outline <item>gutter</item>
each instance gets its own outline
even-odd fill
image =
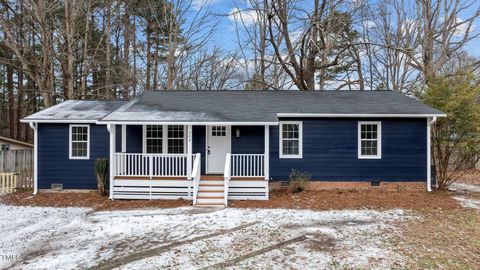
[[[432,192],[431,181],[431,126],[437,121],[437,117],[434,116],[433,118],[427,118],[427,190],[428,192]]]

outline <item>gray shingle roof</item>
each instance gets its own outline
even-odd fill
[[[119,108],[127,102],[125,101],[92,100],[69,100],[61,103],[38,112],[24,118],[25,121],[66,121],[64,122],[73,121],[95,121],[100,119]]]
[[[120,122],[241,122],[278,122],[278,114],[320,114],[324,116],[361,116],[398,115],[408,117],[431,115],[441,116],[443,113],[419,102],[414,99],[393,91],[285,91],[146,91],[140,96],[131,101],[79,100],[70,100],[54,106],[26,117],[24,121],[91,121]]]
[[[393,91],[145,91],[144,94],[103,118],[101,121],[164,122],[274,122],[278,121],[277,113],[281,113],[363,115],[443,115],[443,113],[419,102],[414,99]]]

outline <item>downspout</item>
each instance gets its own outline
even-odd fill
[[[31,128],[34,132],[34,168],[33,177],[34,183],[33,190],[34,188],[33,195],[36,195],[38,192],[38,124],[33,122],[29,122],[30,129]]]
[[[431,126],[436,122],[437,118],[435,116],[432,118],[427,118],[427,191],[430,192],[432,191],[431,184]]]
[[[116,126],[111,124],[107,124],[107,129],[109,133],[110,140],[109,141],[110,144],[109,149],[109,199],[112,200],[114,199],[113,190],[114,175],[115,169],[114,171],[115,148],[116,144],[115,143],[115,135],[116,137],[115,130]]]

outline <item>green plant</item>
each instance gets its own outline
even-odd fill
[[[311,176],[311,175],[304,171],[303,172],[295,169],[292,169],[292,170],[289,175],[289,181],[290,189],[294,192],[301,192],[305,190],[309,184]]]
[[[98,158],[95,163],[95,169],[97,180],[97,186],[101,195],[106,195],[106,187],[108,186],[107,182],[109,177],[108,178],[109,172],[109,163],[108,159],[102,158]]]
[[[476,163],[480,157],[480,105],[479,101],[480,93],[480,78],[468,73],[467,75],[458,75],[446,78],[436,78],[434,82],[425,90],[421,97],[425,103],[446,113],[447,117],[439,118],[436,123],[432,128],[432,149],[433,161],[436,168],[436,175],[439,188],[446,189],[460,177],[468,167],[468,163]]]

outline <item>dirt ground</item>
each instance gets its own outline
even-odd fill
[[[298,209],[325,210],[360,209],[388,209],[397,208],[418,210],[425,209],[455,209],[461,207],[456,200],[452,199],[452,192],[442,191],[436,191],[432,193],[403,191],[399,192],[369,191],[308,191],[297,193],[292,193],[286,190],[278,190],[271,192],[269,201],[229,201],[229,207],[248,208],[275,208]],[[9,205],[26,206],[73,207],[87,207],[96,210],[132,209],[145,208],[168,208],[191,205],[191,201],[183,200],[119,200],[111,201],[95,192],[79,193],[65,192],[53,193],[40,193],[34,196],[29,192],[24,191],[2,196],[2,203]]]
[[[31,191],[22,191],[10,194],[6,194],[0,197],[1,203],[8,205],[25,206],[59,207],[82,207],[91,208],[95,211],[108,210],[135,209],[146,208],[170,208],[191,205],[191,201],[183,200],[120,200],[110,201],[106,196],[101,196],[96,192],[57,192],[39,193],[35,196],[32,195]]]
[[[426,209],[456,209],[461,207],[451,196],[453,192],[441,191],[435,191],[431,193],[403,191],[399,192],[387,192],[379,190],[363,191],[306,191],[298,193],[292,193],[285,190],[277,190],[270,193],[270,199],[267,201],[229,201],[229,207],[252,208],[281,208],[322,210],[347,209],[388,209],[397,208],[417,210]]]

